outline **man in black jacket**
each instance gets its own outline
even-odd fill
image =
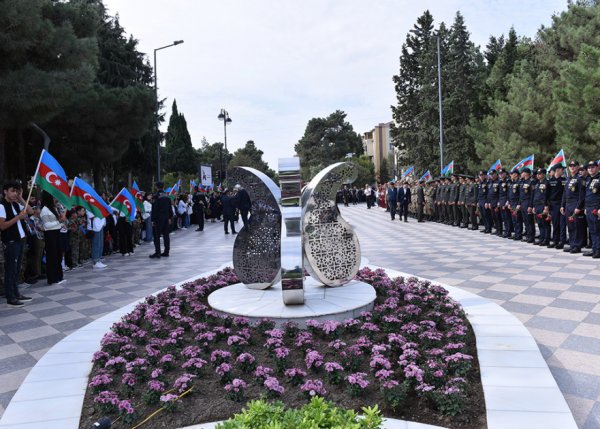
[[[232,234],[238,234],[235,230],[234,220],[235,212],[235,202],[234,198],[230,195],[230,191],[226,189],[225,190],[221,198],[222,210],[224,221],[224,228],[225,234],[229,234],[228,227],[230,223],[231,226]]]
[[[153,258],[168,257],[170,250],[170,240],[169,235],[172,215],[171,200],[168,195],[164,192],[164,182],[156,182],[157,191],[154,196],[151,214],[151,218],[153,229],[155,253],[148,257]],[[164,252],[161,253],[160,236],[163,235],[164,248]]]
[[[248,193],[241,185],[237,184],[234,188],[237,192],[235,198],[235,202],[238,209],[239,209],[242,220],[244,226],[247,226],[248,220],[248,215],[251,208],[251,201],[250,197]]]
[[[407,218],[408,216],[408,208],[411,201],[411,192],[407,182],[404,182],[402,188],[398,188],[397,198],[398,204],[400,208],[399,216],[404,218],[404,222],[408,222]]]

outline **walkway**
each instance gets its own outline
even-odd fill
[[[522,320],[536,339],[580,427],[587,429],[600,429],[600,262],[588,258],[433,223],[391,222],[387,213],[377,208],[367,210],[364,204],[349,208],[341,207],[342,214],[355,228],[359,237],[363,254],[371,263],[411,273],[465,289],[497,302]],[[36,298],[23,309],[10,309],[0,304],[0,415],[29,370],[50,347],[69,333],[106,313],[171,284],[212,269],[231,259],[231,248],[235,236],[224,236],[221,223],[208,225],[202,234],[189,229],[172,235],[172,257],[153,262],[146,257],[152,250],[149,245],[140,246],[133,257],[114,256],[107,258],[108,269],[97,272],[86,268],[67,273],[68,283],[63,286],[34,286],[26,292]]]
[[[462,288],[498,303],[520,319],[533,335],[571,409],[579,427],[586,429],[600,429],[600,261],[559,251],[435,223],[418,223],[411,218],[408,223],[390,220],[389,214],[378,208],[367,210],[365,205],[341,207],[343,217],[348,220],[358,233],[363,254],[374,264],[389,267]]]
[[[48,286],[44,283],[37,283],[23,292],[34,299],[22,309],[14,309],[0,303],[0,417],[10,400],[30,370],[49,348],[75,330],[112,311],[169,285],[189,278],[197,274],[214,269],[232,258],[231,252],[235,235],[224,235],[222,223],[207,223],[204,232],[197,232],[193,228],[178,231],[171,235],[171,257],[158,260],[150,260],[147,256],[155,250],[152,244],[146,244],[136,247],[135,255],[124,257],[119,254],[110,256],[104,261],[109,267],[104,270],[92,270],[90,265],[65,273],[67,284]]]

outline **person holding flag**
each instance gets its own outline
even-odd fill
[[[87,231],[92,232],[91,243],[91,257],[93,265],[93,269],[103,269],[108,266],[100,261],[103,253],[104,239],[104,227],[106,224],[106,217],[112,213],[112,209],[89,184],[76,176],[73,183],[70,194],[73,205],[81,206],[86,210],[87,218]]]
[[[117,224],[117,228],[119,236],[119,249],[122,256],[129,256],[134,253],[133,248],[133,229],[131,223],[135,218],[137,209],[136,208],[135,198],[131,194],[124,186],[111,203],[110,206],[116,209],[120,212]]]

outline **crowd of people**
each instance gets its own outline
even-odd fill
[[[163,183],[156,182],[156,193],[141,193],[143,200],[143,209],[137,210],[135,219],[131,220],[123,213],[116,209],[105,218],[100,218],[84,208],[77,206],[67,209],[44,190],[37,196],[32,196],[27,203],[23,197],[23,188],[20,182],[8,182],[3,185],[3,194],[0,206],[0,227],[3,250],[0,254],[0,293],[10,307],[20,307],[32,299],[21,292],[25,288],[40,281],[45,281],[48,285],[65,283],[64,272],[90,265],[95,270],[108,268],[103,261],[105,256],[116,253],[126,257],[134,254],[134,249],[141,244],[154,242],[155,252],[149,256],[154,259],[169,256],[170,248],[169,235],[178,229],[187,229],[197,224],[196,231],[204,231],[204,222],[224,222],[224,234],[236,233],[235,224],[239,218],[246,224],[250,207],[250,199],[246,190],[238,185],[231,190],[205,192],[200,186],[189,194],[182,194],[173,198],[165,192]],[[105,193],[100,196],[106,201],[112,201],[111,196]],[[164,247],[161,251],[161,238]]]
[[[568,177],[565,176],[565,168],[559,163],[548,171],[542,167],[533,172],[528,168],[508,170],[479,171],[479,175],[453,174],[449,177],[440,177],[427,182],[404,180],[390,183],[378,188],[367,184],[362,193],[367,201],[367,209],[377,204],[386,209],[394,221],[397,211],[407,222],[407,216],[414,217],[418,222],[433,221],[457,227],[478,230],[482,233],[557,249],[575,254],[579,253],[600,260],[600,162],[591,161],[584,165],[572,160],[568,166]],[[583,253],[584,248],[591,249]]]

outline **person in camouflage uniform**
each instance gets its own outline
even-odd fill
[[[78,209],[78,216],[77,220],[80,237],[79,246],[79,264],[82,264],[88,261],[90,257],[91,247],[90,240],[86,237],[87,225],[87,217],[86,210],[82,207]]]
[[[435,206],[435,202],[434,198],[435,194],[435,180],[425,184],[424,192],[425,196],[425,204],[424,209],[425,219],[429,221],[433,220]]]
[[[75,209],[67,212],[67,226],[69,230],[69,242],[71,254],[71,266],[68,268],[73,268],[80,265],[80,255],[79,255],[81,235],[79,226],[80,226],[78,219],[78,213]]]
[[[134,220],[132,223],[133,235],[133,242],[134,246],[139,245],[141,242],[141,234],[142,224],[141,213],[142,212],[138,211]]]

